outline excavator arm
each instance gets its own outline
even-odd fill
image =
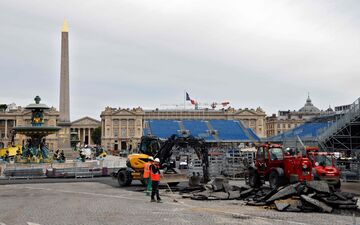
[[[146,154],[151,155],[155,158],[159,158],[161,167],[170,169],[168,163],[172,155],[175,148],[186,148],[190,147],[194,150],[198,158],[202,161],[203,173],[203,178],[204,182],[208,182],[210,180],[209,176],[209,172],[208,147],[207,143],[202,139],[196,138],[192,136],[184,137],[180,137],[176,135],[173,135],[161,144],[159,150],[155,152],[153,149],[145,147],[141,144],[141,151]],[[147,141],[148,145],[154,146],[154,142],[159,139],[155,137],[144,137],[142,143]],[[152,144],[149,140],[153,140]]]

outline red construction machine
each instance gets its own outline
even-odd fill
[[[305,146],[306,156],[311,160],[313,169],[313,175],[315,180],[322,180],[326,181],[329,185],[334,185],[335,188],[339,189],[341,186],[340,176],[340,172],[339,170],[335,165],[335,158],[333,153],[325,152],[320,152],[319,148],[317,147]]]
[[[259,187],[267,181],[269,181],[271,188],[276,188],[287,183],[290,183],[300,181],[300,182],[309,180],[313,180],[312,171],[312,163],[308,158],[304,158],[301,154],[297,155],[292,155],[289,153],[285,153],[281,145],[277,144],[262,144],[257,147],[257,150],[255,164],[249,167],[249,185],[252,187]]]

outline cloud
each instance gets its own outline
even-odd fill
[[[237,108],[262,106],[269,115],[279,110],[298,109],[305,103],[307,92],[311,93],[314,104],[320,108],[327,108],[329,104],[334,105],[350,103],[357,98],[360,68],[357,61],[360,53],[359,14],[360,4],[356,1],[339,2],[335,1],[209,1],[202,0],[192,1],[175,0],[139,1],[22,1],[14,0],[0,3],[0,18],[3,22],[0,40],[0,75],[4,84],[0,93],[0,101],[25,105],[38,93],[48,105],[58,106],[60,55],[60,30],[64,17],[69,21],[70,37],[71,117],[75,119],[88,115],[98,117],[105,106],[122,107],[142,106],[154,109],[162,104],[180,104],[182,100],[185,88],[201,102],[228,100]]]

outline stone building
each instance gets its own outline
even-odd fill
[[[179,110],[175,109],[171,110],[161,110],[157,109],[153,110],[145,110],[139,107],[131,109],[127,109],[106,107],[104,111],[101,114],[102,140],[102,145],[108,149],[115,150],[127,150],[137,148],[145,125],[145,121],[150,120],[164,119],[175,120],[215,120],[219,119],[226,120],[237,120],[242,122],[247,127],[252,128],[255,133],[260,137],[265,137],[265,120],[266,114],[260,107],[255,110],[246,108],[237,110],[233,108],[218,110],[205,109],[203,110]]]
[[[326,111],[321,110],[314,106],[309,96],[308,95],[305,105],[297,111],[278,111],[278,115],[274,114],[271,116],[266,117],[266,136],[269,137],[279,134],[296,127],[315,117],[325,114],[329,114],[334,113],[330,106]]]
[[[86,116],[80,119],[76,120],[71,123],[71,131],[76,132],[77,132],[78,137],[81,145],[94,145],[94,143],[91,137],[92,132],[96,129],[96,128],[101,126],[101,122],[100,121]]]

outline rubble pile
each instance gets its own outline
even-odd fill
[[[268,187],[254,188],[247,186],[241,186],[229,185],[229,181],[220,177],[213,180],[207,184],[202,186],[192,187],[180,190],[184,198],[190,198],[194,200],[229,200],[236,199],[245,201],[246,205],[261,206],[267,206],[281,211],[294,212],[316,212],[332,213],[334,209],[352,209],[354,210],[358,208],[357,203],[358,199],[353,194],[339,191],[329,187],[328,183],[321,181],[309,181],[301,183],[290,184],[273,190]]]

